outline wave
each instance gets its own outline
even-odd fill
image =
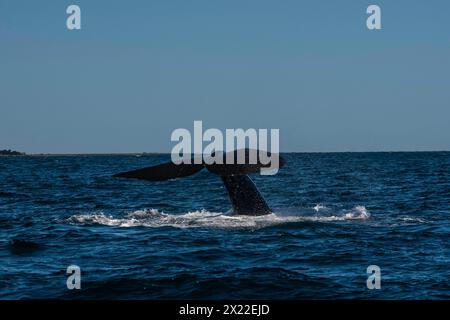
[[[8,246],[12,254],[19,254],[30,253],[37,250],[42,249],[42,246],[35,242],[30,240],[18,238],[14,238],[9,241],[9,242]]]
[[[420,217],[418,217],[400,216],[399,219],[400,220],[404,222],[419,223],[424,223],[429,222],[425,219]]]
[[[156,209],[140,210],[129,213],[123,217],[114,217],[103,213],[79,215],[74,215],[65,220],[67,223],[80,224],[95,224],[120,227],[151,227],[155,228],[160,227],[195,228],[194,227],[232,229],[257,229],[289,223],[306,222],[328,222],[352,220],[365,220],[369,218],[370,214],[364,206],[357,206],[349,210],[344,210],[337,213],[331,213],[327,207],[322,206],[319,208],[316,207],[312,209],[315,213],[313,215],[273,213],[268,215],[258,216],[230,215],[226,213],[214,212],[210,212],[205,210],[190,212],[183,214],[169,214],[161,212]],[[309,213],[310,209],[303,213]]]

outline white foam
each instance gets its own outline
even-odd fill
[[[369,218],[370,214],[364,206],[357,206],[349,210],[332,214],[322,215],[315,208],[311,208],[317,213],[313,215],[306,215],[299,213],[286,215],[281,213],[276,213],[260,216],[229,215],[225,213],[204,211],[206,210],[190,212],[183,214],[166,214],[155,209],[145,210],[140,210],[129,213],[123,217],[115,217],[101,213],[96,214],[76,215],[69,217],[66,222],[78,224],[96,224],[121,227],[135,227],[139,226],[150,227],[163,227],[167,226],[181,228],[193,228],[197,227],[235,229],[257,229],[282,224],[300,222],[327,222],[353,220],[364,220]]]
[[[425,219],[418,217],[400,216],[402,217],[399,217],[400,220],[406,222],[410,222],[415,223],[413,222],[422,223],[426,223],[427,221]]]
[[[321,204],[315,204],[317,205],[313,207],[313,211],[314,210],[317,212],[321,211],[319,210],[327,209],[327,207]]]

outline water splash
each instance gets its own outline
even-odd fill
[[[140,210],[129,213],[123,217],[115,217],[101,213],[96,214],[76,215],[69,217],[65,222],[77,224],[96,224],[121,227],[136,227],[140,226],[149,227],[162,227],[193,228],[197,227],[210,228],[237,229],[258,229],[287,223],[306,222],[327,222],[353,220],[365,220],[369,218],[370,214],[364,206],[356,206],[350,210],[346,210],[332,214],[327,213],[322,215],[320,209],[312,208],[317,213],[313,215],[276,213],[260,216],[229,215],[225,213],[204,211],[206,210],[190,212],[183,214],[168,214],[155,209],[145,210]]]

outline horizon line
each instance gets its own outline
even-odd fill
[[[87,152],[66,152],[42,152],[36,153],[38,152],[29,153],[23,152],[23,155],[15,155],[18,156],[65,156],[88,155],[97,156],[108,155],[170,155],[170,152],[148,152],[144,151],[144,152]],[[316,154],[341,153],[429,153],[450,152],[450,148],[449,150],[386,150],[364,151],[282,151],[279,153],[286,154],[293,153]]]

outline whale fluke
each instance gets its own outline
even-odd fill
[[[248,149],[242,149],[231,152],[234,154],[227,153],[216,157],[223,157],[223,164],[213,163],[212,165],[210,161],[204,161],[200,164],[192,163],[188,163],[174,164],[173,162],[165,163],[150,167],[125,172],[113,175],[114,177],[129,178],[153,181],[162,181],[190,176],[200,171],[205,168],[210,172],[220,176],[228,192],[230,200],[232,204],[234,214],[245,215],[261,215],[270,213],[271,210],[251,179],[247,174],[258,173],[263,168],[271,168],[271,163],[265,163],[260,160],[258,150]],[[245,152],[241,154],[245,160],[243,164],[227,164],[226,159],[232,155],[236,161],[239,152]],[[284,165],[284,159],[278,155],[278,169]],[[270,153],[266,152],[266,156],[271,157]],[[256,160],[256,163],[252,163],[250,159]],[[251,153],[256,151],[256,155]],[[251,156],[256,156],[256,158],[251,158]],[[212,154],[213,157],[217,155]]]
[[[155,166],[134,170],[113,175],[113,177],[129,178],[145,180],[152,181],[162,181],[184,177],[192,175],[198,172],[204,168],[203,164],[184,164],[184,163],[177,165],[172,162],[161,164]]]

